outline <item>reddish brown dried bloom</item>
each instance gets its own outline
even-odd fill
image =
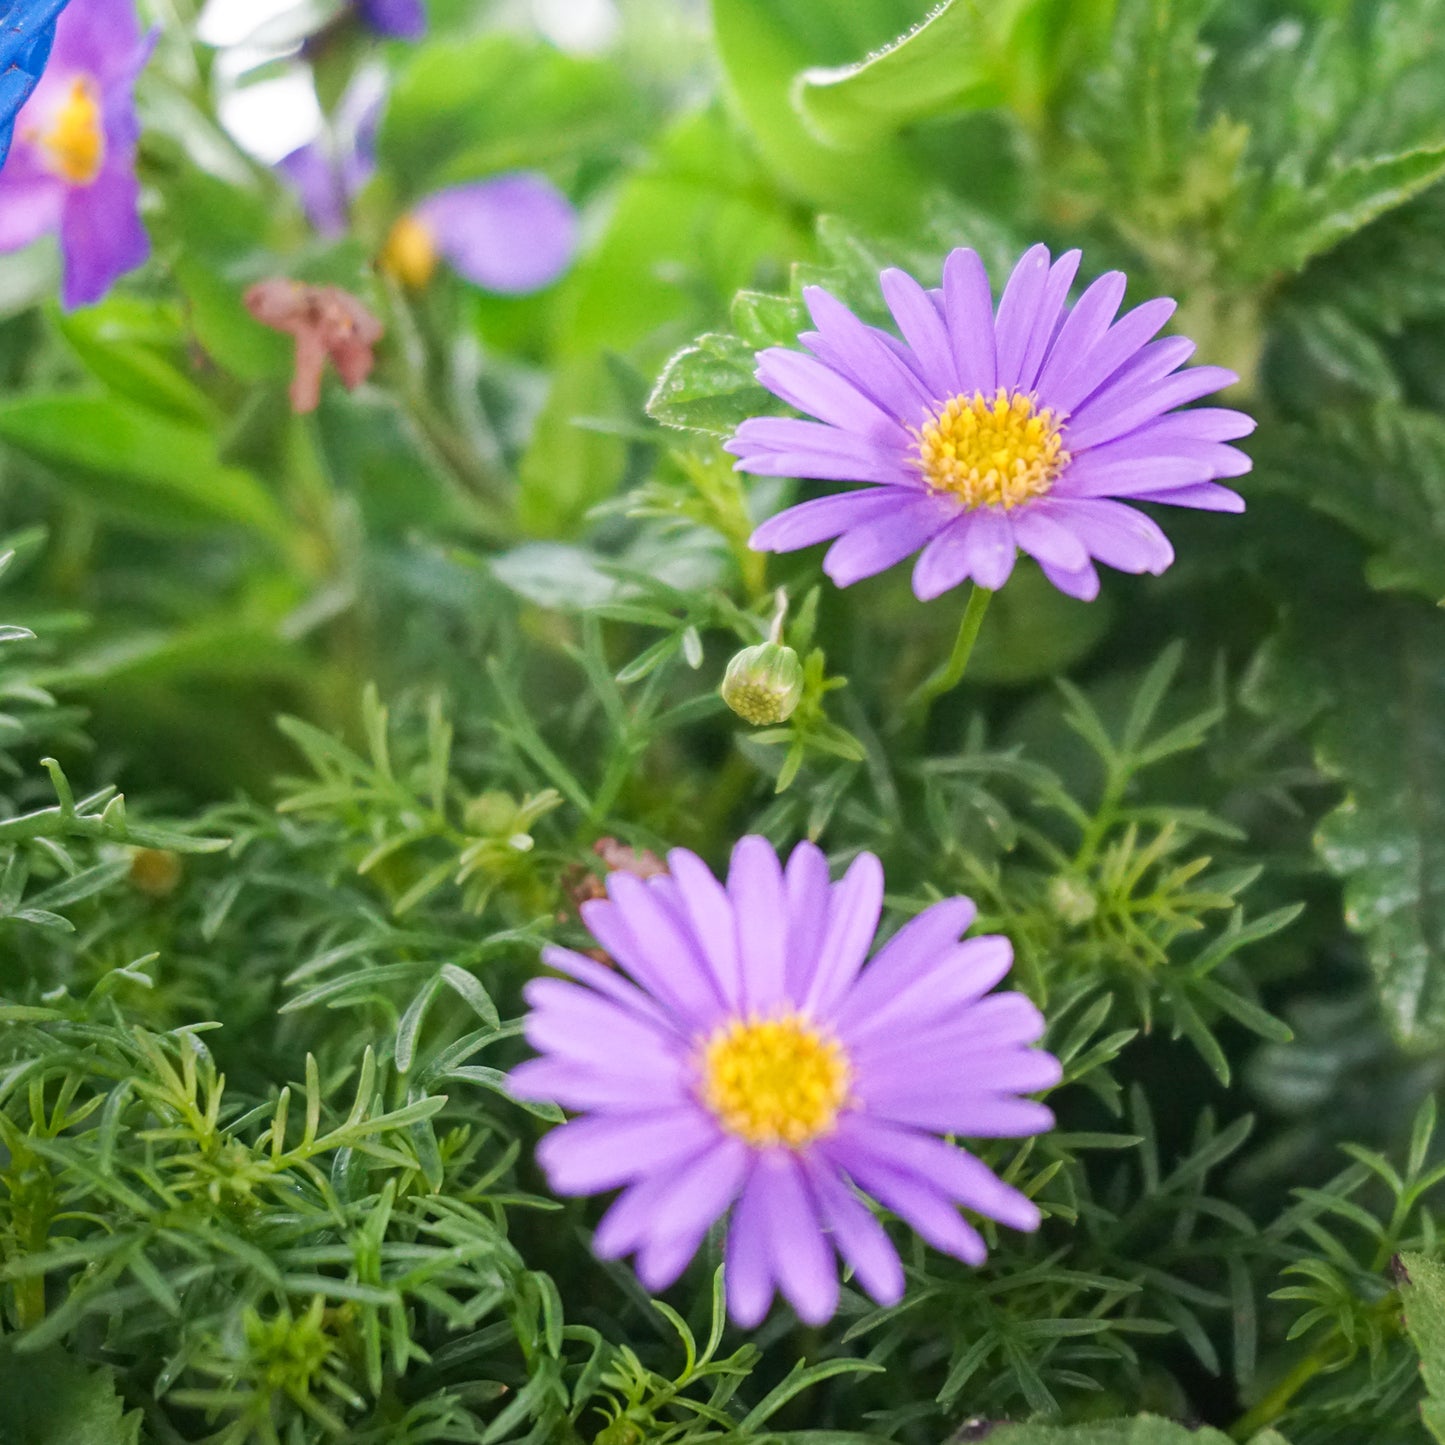
[[[329,356],[346,388],[353,389],[367,378],[374,363],[373,349],[384,333],[383,325],[355,296],[336,286],[313,286],[283,278],[272,278],[252,285],[245,294],[244,303],[257,322],[294,337],[296,349],[295,370],[289,394],[295,413],[312,412],[319,404],[322,375]]]
[[[668,874],[666,862],[648,849],[635,849],[611,837],[605,837],[594,843],[592,851],[601,861],[607,872],[626,872],[643,879]],[[606,897],[604,878],[583,865],[573,864],[565,870],[561,879],[561,889],[571,907],[558,912],[558,922],[566,922],[578,915],[583,902]],[[608,966],[612,966],[612,959],[600,948],[582,950],[589,956]]]

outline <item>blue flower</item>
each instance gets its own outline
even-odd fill
[[[4,164],[10,148],[16,116],[33,91],[48,60],[55,33],[55,21],[69,0],[0,0],[0,167]]]

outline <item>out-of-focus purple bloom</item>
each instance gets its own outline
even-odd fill
[[[34,90],[43,72],[53,44],[56,19],[69,0],[0,0],[0,168],[5,164],[12,141],[15,118]]]
[[[1034,556],[1052,583],[1070,595],[1091,600],[1100,589],[1095,560],[1129,572],[1161,572],[1173,562],[1173,550],[1157,524],[1125,502],[1154,502],[1219,511],[1243,511],[1243,499],[1216,481],[1248,473],[1251,460],[1228,443],[1254,430],[1250,416],[1223,408],[1177,409],[1236,382],[1234,373],[1210,365],[1180,371],[1195,346],[1182,336],[1152,340],[1176,307],[1171,299],[1150,300],[1115,320],[1127,284],[1123,273],[1109,272],[1087,288],[1072,309],[1065,303],[1081,254],[1071,250],[1056,261],[1038,244],[1018,262],[995,308],[984,265],[972,250],[958,248],[945,263],[942,289],[927,290],[902,270],[883,271],[881,288],[903,339],[862,322],[828,292],[812,287],[803,294],[817,329],[799,338],[813,355],[777,348],[759,353],[758,379],[774,394],[818,420],[757,418],[746,421],[727,445],[740,471],[867,484],[857,490],[810,500],[770,518],[753,534],[752,547],[781,553],[835,538],[823,566],[844,587],[921,552],[912,576],[916,596],[929,600],[971,578],[980,588],[997,589],[1009,578],[1019,549]]]
[[[278,169],[291,185],[313,227],[324,236],[341,235],[347,228],[351,200],[376,171],[376,138],[385,101],[385,80],[379,73],[364,69],[347,89],[327,130],[312,142],[290,153],[278,163]]]
[[[377,33],[390,37],[415,40],[424,37],[427,27],[426,13],[422,0],[355,0],[355,9],[362,20]]]
[[[439,256],[464,278],[490,292],[514,295],[540,290],[556,281],[569,267],[577,246],[576,215],[569,201],[548,179],[536,173],[516,172],[442,190],[424,199],[398,223],[382,256],[382,264],[408,285],[425,285]]]
[[[745,1328],[761,1322],[777,1288],[806,1322],[827,1321],[838,1303],[835,1248],[867,1292],[885,1305],[901,1298],[905,1279],[893,1244],[853,1188],[878,1200],[935,1247],[976,1265],[986,1257],[985,1243],[957,1205],[1024,1231],[1040,1223],[1037,1207],[968,1152],[934,1136],[1022,1137],[1053,1127],[1049,1109],[1019,1095],[1058,1083],[1059,1062],[1030,1046],[1044,1031],[1042,1015],[1023,995],[989,993],[1011,967],[1011,947],[1002,936],[958,940],[976,914],[965,897],[939,902],[902,927],[864,967],[880,918],[884,880],[879,860],[865,852],[836,884],[818,847],[800,843],[784,868],[767,840],[750,836],[737,844],[724,886],[692,852],[672,851],[667,875],[645,879],[618,872],[607,878],[608,898],[582,903],[583,918],[600,944],[633,981],[582,954],[550,947],[543,961],[575,982],[546,978],[528,983],[526,1037],[543,1056],[520,1065],[509,1077],[513,1094],[585,1112],[543,1139],[537,1154],[554,1190],[565,1195],[625,1189],[599,1224],[593,1246],[604,1258],[636,1253],[639,1277],[654,1292],[676,1280],[714,1222],[731,1209],[725,1273],[730,1313]]]
[[[101,299],[118,277],[145,262],[150,245],[139,216],[139,190],[135,166],[139,129],[134,106],[134,84],[153,47],[153,36],[142,35],[132,0],[73,0],[58,22],[48,68],[17,119],[13,153],[0,181],[0,252],[18,249],[49,233],[58,233],[64,265],[63,302],[68,309]]]
[[[578,240],[576,214],[568,198],[544,176],[531,172],[513,172],[442,190],[427,197],[395,222],[379,258],[380,267],[400,282],[417,290],[428,284],[442,260],[475,285],[500,294],[523,294],[549,286],[565,272],[574,257]],[[324,235],[338,235],[346,229],[351,199],[376,170],[375,148],[384,94],[379,80],[353,86],[344,98],[329,133],[283,159],[278,167],[294,189],[312,223]]]

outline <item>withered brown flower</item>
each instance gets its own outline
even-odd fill
[[[263,325],[292,336],[295,342],[295,370],[289,394],[293,411],[299,414],[314,411],[319,403],[322,375],[329,356],[347,390],[354,389],[368,377],[374,364],[373,348],[385,333],[382,323],[353,295],[337,286],[314,286],[284,278],[271,278],[252,285],[245,293],[244,304],[252,316]]]

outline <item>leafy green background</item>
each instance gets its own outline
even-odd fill
[[[216,50],[188,0],[156,7],[159,49],[141,84],[141,172],[155,257],[97,307],[61,314],[50,244],[0,263],[0,1445],[87,1442],[702,1442],[1347,1445],[1442,1438],[1438,1091],[1445,1028],[1445,249],[1445,15],[1438,0],[798,0],[618,0],[616,34],[589,54],[561,49],[522,4],[433,0],[426,42],[380,44],[337,4],[300,6],[259,50]],[[804,1330],[782,1308],[746,1338],[722,1318],[717,1239],[663,1302],[587,1250],[599,1203],[550,1200],[530,1155],[557,1111],[509,1100],[523,986],[546,938],[585,946],[575,901],[599,883],[599,841],[697,848],[716,866],[746,831],[885,860],[890,928],[941,894],[967,891],[1014,948],[1066,1072],[1052,1135],[979,1151],[1044,1210],[1038,1236],[998,1235],[982,1270],[941,1259],[895,1226],[910,1280],[901,1305],[878,1310],[850,1286],[830,1327]],[[922,718],[902,704],[951,647],[963,599],[918,604],[899,574],[836,591],[811,553],[767,560],[745,540],[797,487],[736,474],[718,444],[742,418],[780,408],[752,376],[759,347],[797,344],[802,286],[820,283],[880,324],[879,269],[897,263],[931,284],[952,246],[976,246],[996,280],[1034,240],[1084,248],[1084,278],[1122,267],[1132,302],[1167,293],[1200,358],[1241,374],[1230,401],[1257,415],[1245,516],[1165,515],[1180,560],[1161,579],[1109,576],[1095,604],[1067,600],[1025,562],[993,605],[965,685]],[[580,207],[584,246],[566,279],[534,298],[488,297],[444,273],[419,295],[387,284],[373,262],[395,216],[434,187],[521,167],[546,172]],[[389,76],[378,169],[337,241],[313,236],[283,185],[219,124],[221,94],[308,67],[328,114],[359,65]],[[245,313],[244,287],[277,273],[353,289],[387,325],[372,381],[299,419],[285,408],[288,348]],[[716,694],[730,655],[764,636],[781,586],[809,683],[787,724],[752,733]],[[284,40],[325,26],[303,57]]]

